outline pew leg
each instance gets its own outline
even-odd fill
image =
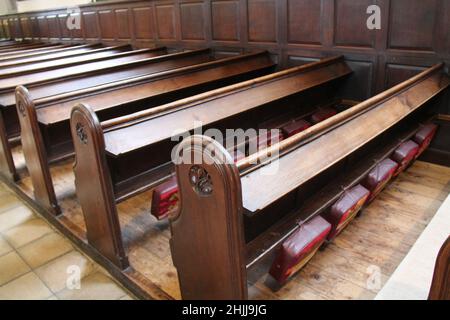
[[[104,140],[102,130],[97,117],[93,111],[86,106],[80,105],[73,109],[71,119],[71,131],[74,143],[76,156],[74,168],[77,196],[82,209],[87,229],[87,235],[88,243],[92,246],[101,254],[120,268],[125,269],[129,266],[129,262],[124,247],[111,179],[106,161]]]
[[[42,206],[54,214],[59,215],[61,211],[57,201],[49,168],[47,155],[37,120],[36,111],[34,105],[25,88],[19,87],[16,91],[16,98],[20,124],[21,128],[21,133],[22,147],[27,167],[32,183],[35,200]]]
[[[11,148],[8,139],[5,125],[3,116],[0,111],[0,173],[6,178],[13,181],[18,181],[19,179],[14,163]]]

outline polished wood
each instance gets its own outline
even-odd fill
[[[439,252],[436,263],[432,282],[429,295],[429,300],[450,300],[450,236],[443,245]]]
[[[41,50],[37,52],[27,53],[22,52],[18,54],[11,55],[0,59],[0,66],[8,66],[12,65],[17,64],[42,60],[49,58],[55,57],[59,57],[68,56],[72,54],[72,49],[74,54],[89,51],[90,49],[102,47],[98,42],[93,44],[69,45],[64,45],[59,48],[56,48]]]
[[[63,48],[65,48],[70,45],[64,44],[60,44],[57,43],[53,44],[45,44],[39,45],[32,49],[22,50],[19,49],[11,51],[3,52],[0,53],[0,58],[3,62],[4,59],[8,59],[15,56],[39,54],[40,52],[44,52],[50,50],[57,50]]]
[[[99,86],[34,100],[26,88],[20,86],[16,91],[17,110],[20,115],[21,110],[27,109],[20,118],[23,149],[29,173],[36,189],[41,190],[41,194],[35,196],[36,201],[58,213],[58,206],[51,181],[49,165],[54,162],[69,157],[73,154],[73,147],[69,124],[71,108],[75,105],[81,103],[89,103],[90,107],[101,115],[104,120],[113,116],[135,111],[137,105],[141,108],[150,108],[158,105],[163,101],[167,102],[188,96],[196,92],[200,92],[269,72],[274,66],[266,51],[197,64],[164,72],[109,83]]]
[[[244,279],[249,276],[247,270],[251,271],[259,262],[272,256],[287,237],[302,225],[331,206],[343,191],[362,181],[373,166],[388,156],[404,141],[412,137],[419,128],[420,121],[427,121],[426,114],[432,112],[432,99],[450,86],[450,78],[444,71],[443,64],[439,64],[406,81],[400,85],[352,107],[308,129],[245,158],[234,164],[230,153],[216,141],[201,135],[187,137],[178,147],[175,160],[181,199],[179,211],[171,219],[171,243],[172,253],[181,283],[182,296],[191,299],[222,298],[246,299],[246,294],[231,296],[229,292],[241,292],[242,284],[236,284],[234,290],[224,287],[222,291],[213,285],[223,280],[219,272],[216,279],[213,270],[223,265],[233,265],[234,279]],[[240,225],[244,232],[245,244],[241,236],[230,232],[209,232],[208,228],[214,225],[216,217],[214,211],[228,218],[222,225],[227,227]],[[233,199],[238,199],[238,204],[224,212],[208,204],[209,199],[221,204]],[[233,259],[242,255],[242,250],[246,250],[246,264],[244,269],[242,261]],[[181,237],[189,230],[196,230],[195,237]],[[184,159],[200,159],[200,163],[185,162]],[[203,264],[210,266],[206,271],[198,272]],[[187,258],[185,252],[191,252],[189,262],[180,261]],[[217,257],[218,253],[228,253],[223,257]],[[210,248],[209,244],[220,244]],[[207,292],[199,292],[201,287]],[[195,251],[203,254],[193,255]]]
[[[96,151],[95,159],[107,159],[105,160],[92,161],[93,150],[85,145],[88,141],[82,131],[94,129],[89,123],[96,122],[97,117],[88,106],[78,105],[71,114],[79,110],[80,114],[92,116],[88,122],[82,122],[83,118],[71,119],[71,130],[76,152],[75,174],[77,183],[77,190],[87,190],[88,195],[97,194],[95,205],[80,198],[80,203],[86,215],[93,215],[99,210],[96,206],[102,206],[101,212],[109,212],[104,217],[105,221],[103,225],[107,224],[107,217],[117,215],[117,211],[111,209],[118,203],[146,191],[170,178],[174,173],[170,150],[177,143],[171,140],[173,133],[173,126],[187,132],[192,129],[191,117],[185,117],[183,112],[191,112],[198,120],[202,120],[204,125],[221,122],[233,115],[245,114],[247,121],[251,121],[253,126],[275,113],[288,113],[296,110],[297,114],[308,111],[297,108],[293,101],[290,109],[276,108],[274,104],[267,110],[262,110],[259,116],[244,112],[272,102],[280,102],[284,99],[303,93],[312,88],[321,89],[335,80],[344,78],[352,72],[346,65],[342,57],[333,57],[310,65],[283,71],[208,92],[158,107],[102,122],[100,128],[95,127],[96,133],[89,133],[89,137],[101,135],[104,142],[104,148]],[[83,174],[85,170],[97,172],[100,181],[112,181],[112,183],[96,184],[102,189],[95,189],[88,179],[89,175]],[[180,126],[180,121],[187,122]],[[262,95],[263,91],[270,94]],[[112,200],[110,194],[114,195]]]
[[[428,67],[443,61],[450,63],[450,44],[448,31],[450,24],[450,5],[449,1],[433,0],[416,1],[400,0],[379,0],[377,4],[381,10],[381,30],[371,30],[367,28],[367,8],[375,3],[369,0],[234,0],[230,1],[188,0],[135,0],[129,1],[104,1],[80,6],[81,30],[68,30],[66,26],[67,14],[65,8],[7,15],[0,17],[1,24],[5,24],[4,37],[41,41],[100,41],[113,44],[129,43],[137,47],[160,45],[181,49],[188,48],[210,47],[225,55],[232,55],[247,50],[268,49],[282,68],[307,63],[327,55],[344,55],[354,72],[352,91],[358,91],[357,100],[363,100],[407,79]]]
[[[17,85],[27,85],[34,97],[38,98],[106,83],[119,79],[157,72],[190,64],[194,61],[207,61],[211,59],[208,50],[199,50],[181,53],[176,53],[164,56],[166,48],[149,49],[139,50],[130,54],[126,52],[115,54],[119,57],[99,62],[93,62],[65,68],[39,72],[3,80],[14,83],[13,88],[4,88],[0,94],[0,115],[3,119],[3,124],[0,128],[0,139],[5,146],[4,151],[0,156],[4,158],[0,163],[13,163],[8,141],[19,135],[20,130],[16,111],[14,90]],[[11,178],[18,178],[14,166],[10,166],[7,170],[2,169],[1,173]],[[169,62],[170,59],[181,62]],[[35,82],[31,81],[30,77],[34,77]],[[122,54],[129,55],[122,58]]]

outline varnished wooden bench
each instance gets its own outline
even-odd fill
[[[46,59],[51,59],[55,57],[60,57],[69,56],[73,54],[77,54],[92,50],[93,49],[102,47],[102,45],[98,43],[91,44],[73,44],[61,45],[57,47],[44,48],[37,51],[29,52],[22,52],[4,56],[0,56],[0,66],[16,64],[22,62],[26,63],[27,62],[38,61]]]
[[[122,242],[116,203],[122,201],[160,184],[173,176],[174,168],[171,159],[171,150],[180,141],[172,140],[176,132],[187,133],[199,127],[199,121],[206,128],[212,126],[222,128],[252,128],[283,114],[290,114],[297,117],[307,114],[321,103],[328,102],[333,92],[337,92],[339,86],[351,71],[342,57],[333,57],[314,63],[290,69],[219,89],[130,115],[101,122],[91,108],[80,104],[73,109],[71,117],[71,131],[75,146],[76,164],[74,168],[77,194],[85,218],[88,242],[99,252],[121,268],[128,267],[128,261]],[[310,97],[314,97],[314,102],[310,102]]]
[[[23,55],[38,55],[42,53],[43,52],[47,52],[53,50],[57,50],[67,48],[73,45],[65,44],[60,44],[56,43],[54,44],[48,45],[44,44],[37,47],[22,50],[17,48],[13,50],[1,51],[0,54],[0,61],[6,60],[15,57]]]
[[[58,77],[54,72],[61,73],[61,69],[49,71],[52,78],[47,78],[50,76],[41,76],[42,80],[35,82],[25,83],[33,98],[40,98],[57,94],[66,93],[70,91],[85,89],[89,87],[106,84],[111,82],[154,73],[183,67],[213,60],[215,59],[209,49],[196,50],[170,54],[132,61],[113,66],[106,67],[102,64],[95,69],[90,68],[86,68],[82,65],[78,67],[68,67],[72,70],[69,75],[63,75]],[[0,169],[2,174],[9,178],[18,178],[16,172],[13,161],[10,146],[10,142],[19,136],[20,131],[15,104],[15,96],[13,91],[9,90],[0,91],[0,111],[1,115],[0,124],[0,137],[3,150],[0,150]],[[159,53],[165,52],[165,49],[153,49],[149,54],[157,55]],[[21,84],[18,76],[15,81],[17,85]],[[30,75],[35,76],[36,72]]]
[[[271,60],[267,52],[257,52],[203,63],[163,72],[105,84],[67,93],[34,100],[26,88],[20,86],[16,91],[16,98],[21,126],[23,151],[28,169],[35,190],[35,200],[43,206],[55,212],[59,212],[57,201],[50,175],[49,164],[73,155],[73,145],[70,130],[70,113],[73,106],[80,103],[88,103],[102,120],[150,108],[198,93],[263,75],[273,70],[275,65]]]
[[[181,196],[180,210],[170,218],[172,235],[171,242],[172,258],[177,269],[183,299],[246,299],[248,295],[247,287],[248,273],[258,264],[271,261],[285,240],[304,231],[305,227],[336,202],[345,190],[358,184],[384,159],[390,156],[402,142],[414,137],[422,122],[428,121],[435,111],[432,98],[450,86],[450,79],[444,72],[443,64],[439,64],[388,90],[276,144],[234,163],[229,153],[216,141],[204,136],[197,135],[186,138],[178,148],[176,162],[176,173]],[[116,153],[124,148],[121,144],[113,144],[107,132],[104,141],[107,151]],[[182,160],[187,158],[205,159],[199,163],[190,163]],[[268,170],[275,174],[262,174]],[[93,138],[87,134],[87,141]]]

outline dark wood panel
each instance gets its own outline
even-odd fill
[[[115,11],[116,20],[117,32],[117,38],[120,39],[128,39],[132,36],[130,35],[129,16],[129,9],[118,9],[116,10]]]
[[[175,39],[175,28],[174,5],[161,5],[156,7],[156,13],[158,29],[158,35],[159,39]]]
[[[389,88],[419,73],[425,69],[425,67],[414,66],[404,65],[390,64],[386,64],[386,71],[385,86]]]
[[[96,12],[84,12],[83,15],[83,22],[84,34],[85,38],[92,39],[94,39],[99,38],[100,34],[98,28],[97,16]]]
[[[153,8],[149,7],[143,7],[141,8],[137,8],[133,9],[133,18],[134,30],[136,39],[154,39],[154,32],[153,23],[154,19]]]
[[[204,23],[204,15],[203,2],[197,2],[195,3],[184,3],[180,4],[181,33],[182,39],[187,40],[205,40]]]
[[[369,30],[366,24],[368,15],[366,13],[367,8],[374,2],[371,0],[360,0],[356,1],[352,0],[335,0],[335,22],[334,31],[335,29],[334,39],[335,45],[343,46],[372,47],[374,46],[374,39],[375,31]]]
[[[101,35],[101,39],[114,39],[116,34],[116,28],[114,12],[111,10],[103,10],[98,12]]]
[[[38,18],[37,16],[38,27],[40,32],[39,33],[39,37],[42,38],[48,38],[50,31],[49,29],[47,20],[45,16],[39,16]]]
[[[272,0],[248,0],[248,35],[249,41],[254,42],[277,42],[277,5],[276,1]]]
[[[414,50],[425,50],[432,51],[434,46],[433,43],[433,34],[435,30],[435,26],[438,6],[438,0],[422,0],[418,1],[404,0],[391,1],[390,27],[389,46],[392,48],[404,48]]]
[[[71,36],[71,33],[67,26],[67,21],[68,15],[66,14],[61,14],[59,15],[58,16],[59,26],[61,34],[61,38],[63,39],[72,37]]]
[[[211,6],[212,26],[212,30],[213,40],[234,41],[238,41],[240,37],[239,32],[239,1],[212,1]]]
[[[310,58],[338,54],[344,54],[350,61],[370,61],[373,78],[371,92],[376,93],[404,78],[408,72],[402,67],[393,69],[388,65],[401,65],[421,68],[443,61],[450,63],[450,0],[379,0],[374,2],[366,0],[158,0],[101,2],[79,6],[83,17],[80,29],[68,30],[66,9],[8,15],[3,17],[4,33],[18,38],[29,37],[45,40],[50,37],[60,41],[107,40],[109,44],[119,44],[125,41],[139,47],[163,45],[176,49],[211,47],[223,55],[258,49],[267,49],[281,68],[302,63]],[[382,30],[367,30],[367,6],[377,4],[381,10]],[[54,28],[48,16],[56,16],[59,21],[59,28]],[[365,97],[367,88],[357,87],[363,91],[358,94]],[[357,68],[360,73],[368,68]],[[361,75],[362,79],[368,78],[366,73]],[[28,29],[23,21],[28,21]],[[93,18],[87,18],[91,12]],[[53,33],[58,29],[59,35]]]
[[[322,0],[288,0],[288,43],[321,44],[321,14]]]
[[[46,17],[49,30],[49,32],[48,37],[51,38],[58,39],[61,37],[60,35],[58,19],[56,15],[51,15]]]

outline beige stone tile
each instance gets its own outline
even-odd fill
[[[0,236],[0,256],[1,256],[12,251],[13,250],[11,246],[4,240],[2,236]]]
[[[3,212],[15,207],[19,205],[21,205],[21,203],[19,199],[11,193],[7,192],[4,192],[0,197],[0,212]]]
[[[38,300],[47,299],[52,296],[51,292],[45,285],[37,276],[34,272],[30,272],[10,282],[5,285],[0,287],[0,300]]]
[[[59,300],[58,297],[57,297],[54,295],[51,296],[51,297],[46,300]]]
[[[27,207],[23,205],[18,206],[5,212],[0,212],[0,232],[3,232],[9,229],[27,221],[35,217],[33,212]]]
[[[99,272],[96,272],[84,278],[81,282],[81,288],[78,290],[74,290],[66,289],[57,294],[58,298],[65,300],[117,300],[126,295],[126,292],[110,278]]]
[[[16,252],[13,251],[9,253],[0,257],[0,286],[30,271],[30,268]]]
[[[15,248],[19,248],[52,232],[54,232],[47,223],[43,220],[39,218],[29,220],[19,225],[4,232],[3,233],[4,238]]]
[[[19,254],[26,262],[31,268],[35,268],[39,267],[48,262],[74,249],[73,248],[69,241],[64,238],[60,235],[54,232],[52,232],[18,249],[17,250]]]
[[[59,257],[40,267],[35,270],[36,273],[50,289],[54,293],[58,292],[66,288],[66,282],[71,273],[68,273],[68,267],[73,266],[78,266],[80,269],[80,275],[82,279],[89,274],[94,270],[94,264],[81,254],[76,251],[72,251],[60,257]]]
[[[128,294],[126,294],[126,295],[120,298],[120,300],[136,300]]]

